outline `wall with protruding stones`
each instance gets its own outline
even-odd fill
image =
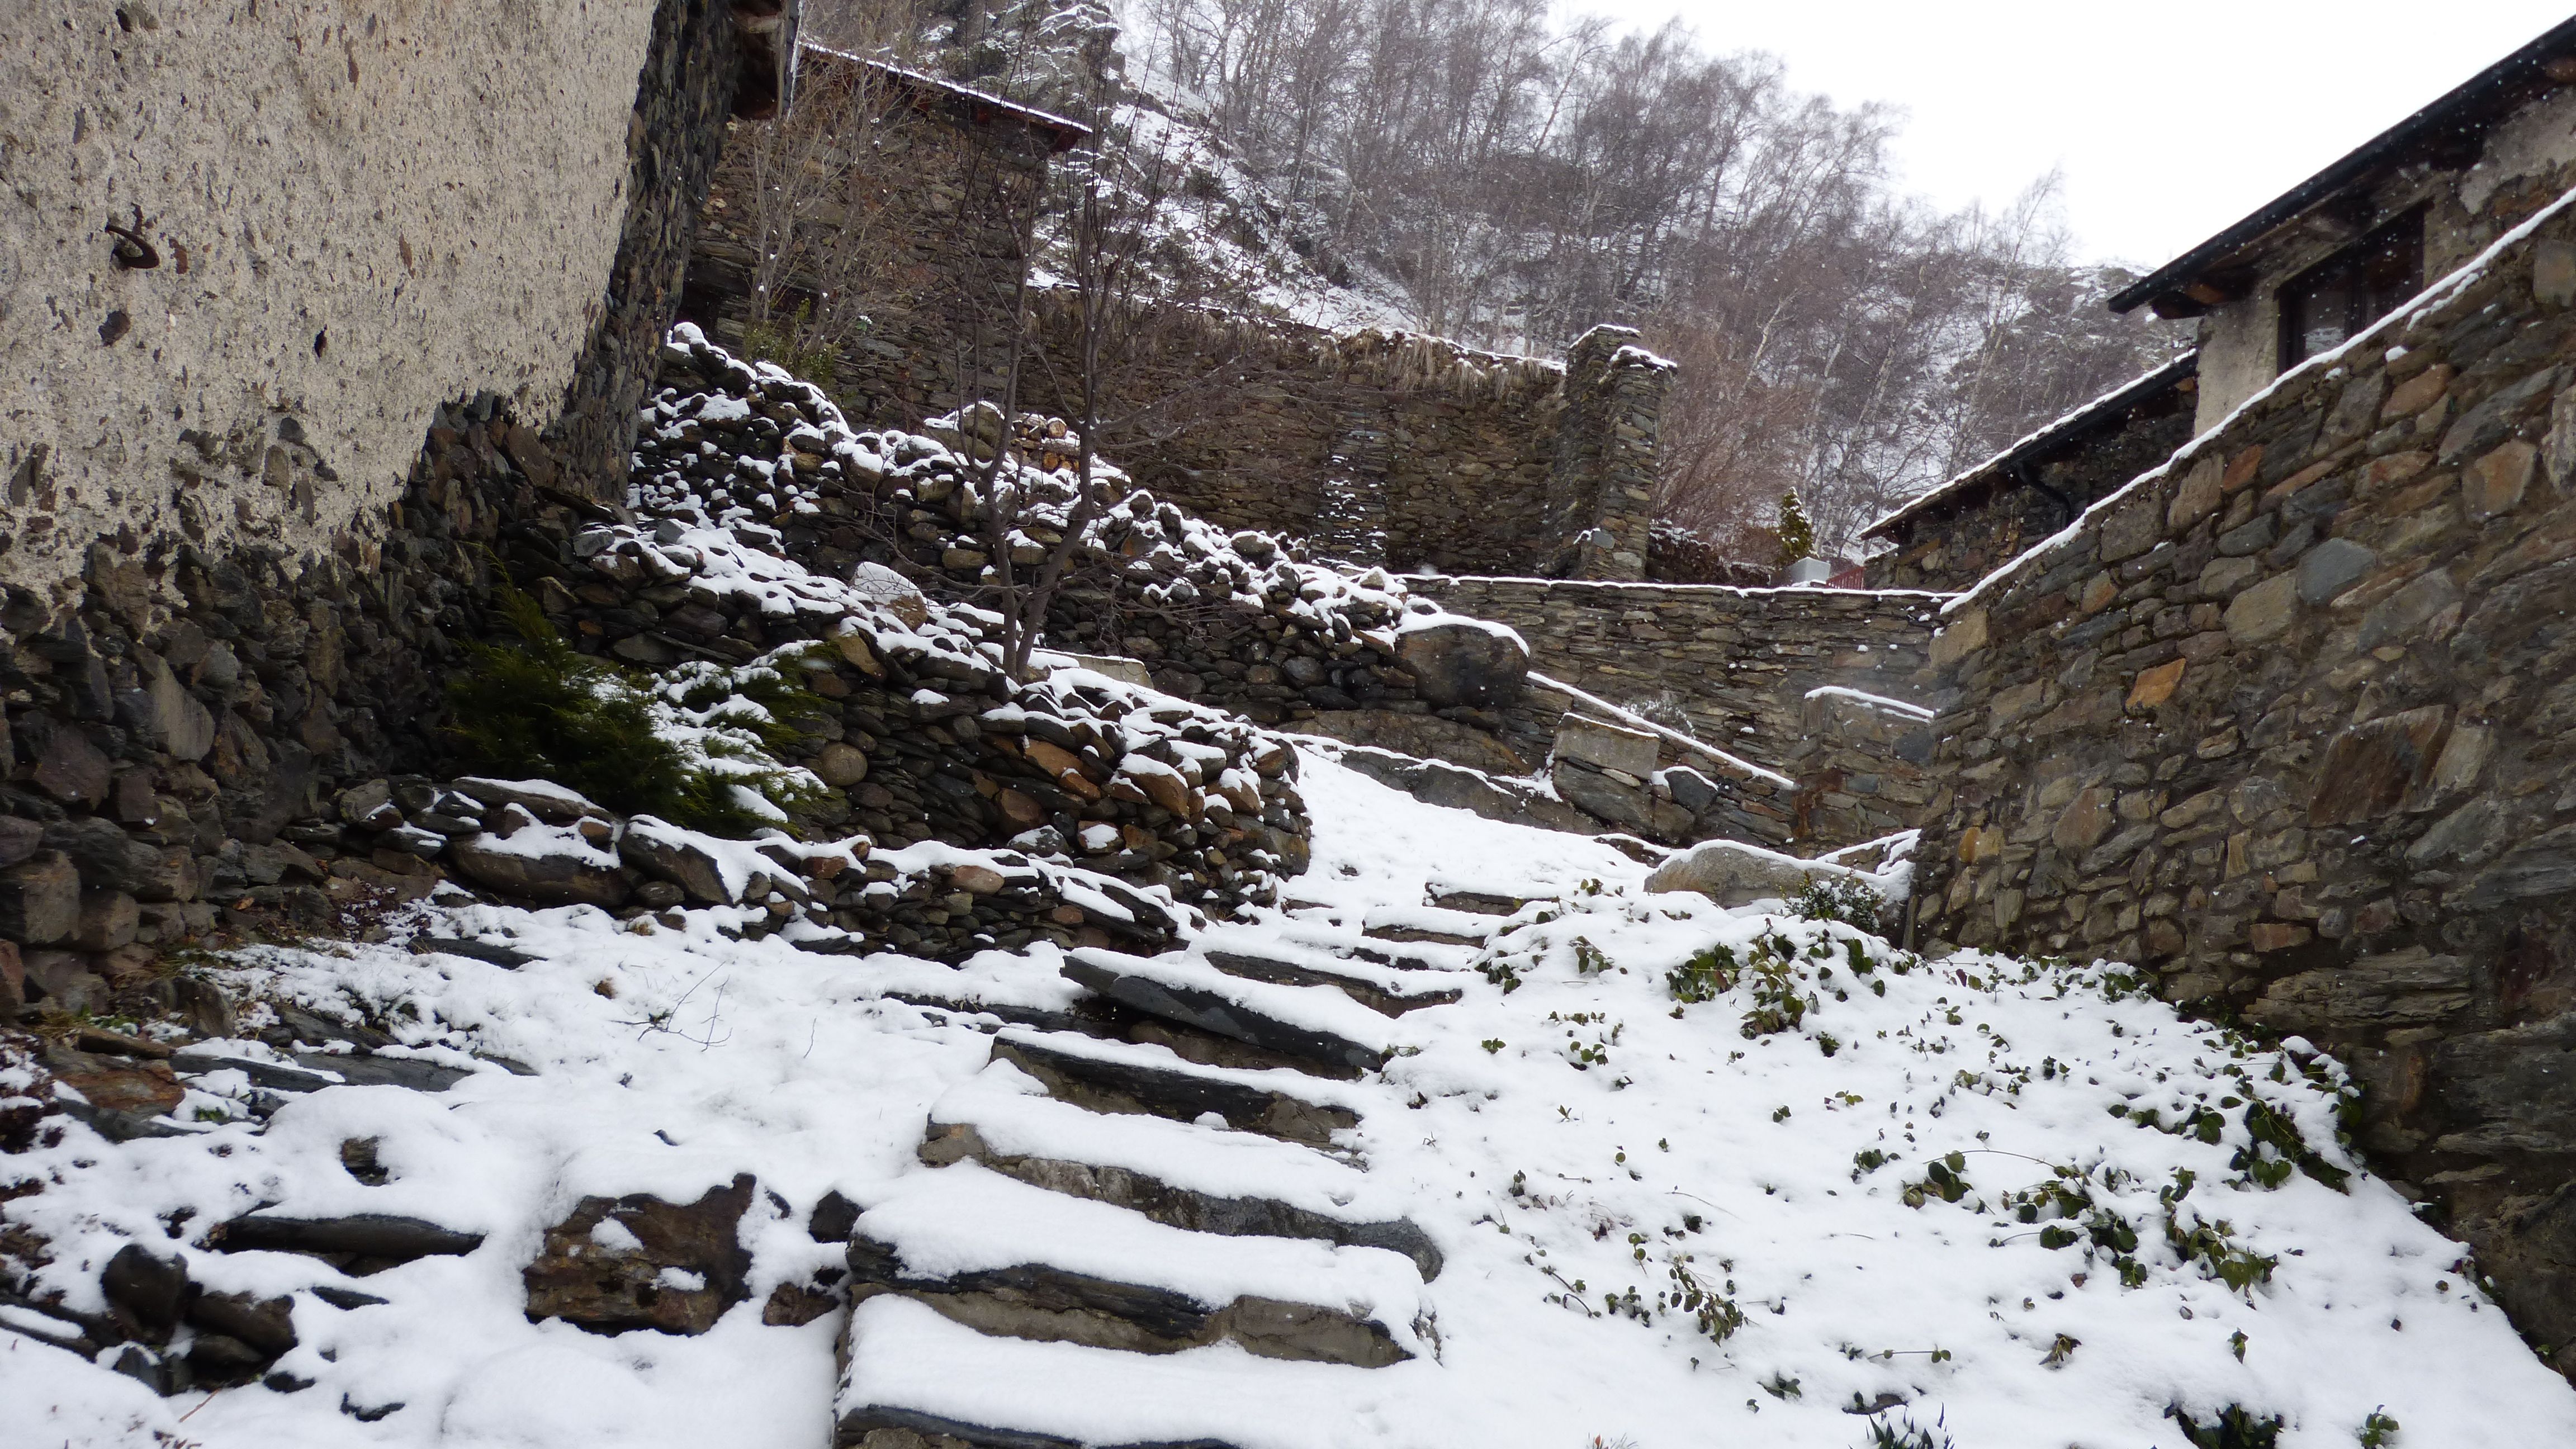
[[[1533,671],[1694,733],[1699,739],[1768,769],[1782,769],[1803,728],[1806,693],[1821,686],[1838,686],[1926,705],[1944,703],[1921,678],[1942,594],[1806,589],[1773,589],[1488,577],[1438,577],[1407,580],[1410,590],[1460,614],[1509,624],[1531,647]],[[1553,715],[1524,722],[1529,733],[1553,734]]]
[[[0,409],[0,580],[65,605],[77,599],[92,541],[106,539],[163,585],[179,548],[327,559],[345,537],[377,537],[442,402],[489,393],[540,430],[565,419],[546,483],[602,496],[621,480],[639,362],[659,337],[718,124],[732,103],[741,46],[726,0],[598,0],[581,8],[488,0],[359,9],[312,0],[178,0],[131,8],[50,0],[21,15],[0,55],[13,206],[0,255],[0,370],[14,381]],[[113,224],[139,237],[118,265]]]
[[[2215,430],[2089,512],[2079,529],[1962,598],[1932,649],[1959,701],[1936,721],[1938,798],[1917,860],[1916,935],[1980,946],[2116,958],[2147,967],[2165,995],[2336,1051],[2364,1084],[2359,1144],[2469,1244],[2524,1332],[2576,1369],[2576,902],[2576,411],[2576,215],[2563,211],[2343,349],[2290,373]]]

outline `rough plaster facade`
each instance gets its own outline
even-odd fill
[[[581,4],[184,0],[119,8],[92,0],[40,0],[0,37],[0,155],[13,209],[0,257],[0,370],[14,380],[0,413],[0,582],[46,591],[74,585],[92,540],[187,542],[212,552],[250,543],[302,556],[368,531],[398,495],[441,401],[491,391],[539,428],[554,421],[604,313],[627,219],[639,80],[655,30],[655,0],[588,0]],[[136,230],[158,265],[120,268],[110,223]]]
[[[1914,905],[1919,936],[2024,952],[2107,956],[2148,966],[2167,994],[2336,1051],[2366,1085],[2361,1145],[2471,1243],[2524,1331],[2576,1370],[2576,821],[2576,683],[2576,218],[2560,213],[2473,280],[2445,287],[2336,357],[2319,360],[2099,508],[2071,538],[1987,581],[1947,618],[1930,657],[1958,701],[1932,727],[1940,742]]]

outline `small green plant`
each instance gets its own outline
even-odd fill
[[[1730,1295],[1735,1286],[1731,1279],[1724,1284],[1726,1293],[1709,1287],[1691,1270],[1692,1255],[1678,1254],[1668,1261],[1668,1276],[1675,1286],[1667,1293],[1657,1295],[1657,1308],[1675,1310],[1691,1316],[1695,1329],[1714,1343],[1722,1344],[1746,1323],[1746,1315]],[[1696,1218],[1685,1218],[1685,1226],[1692,1231],[1699,1230]]]
[[[1932,1427],[1919,1426],[1908,1414],[1897,1421],[1874,1422],[1859,1449],[1955,1449],[1955,1442],[1943,1429],[1947,1419],[1945,1411]]]
[[[1734,987],[1742,970],[1731,947],[1718,943],[1697,952],[1685,963],[1668,971],[1666,981],[1675,999],[1684,1004],[1704,1004]]]
[[[2357,1433],[2357,1440],[2363,1449],[2391,1449],[2402,1426],[2397,1420],[2385,1413],[2383,1406],[2367,1416]]]
[[[1741,1020],[1740,1031],[1746,1040],[1796,1029],[1817,1003],[1813,994],[1799,991],[1807,976],[1797,968],[1793,952],[1774,949],[1772,938],[1757,941],[1746,974],[1751,980],[1753,1004]]]
[[[2242,1120],[2257,1146],[2270,1147],[2279,1157],[2267,1160],[2254,1150],[2241,1151],[2232,1165],[2266,1188],[2276,1188],[2287,1180],[2292,1166],[2338,1193],[2348,1191],[2349,1172],[2326,1163],[2308,1144],[2290,1117],[2258,1099],[2246,1102]]]
[[[1813,526],[1796,491],[1792,489],[1784,492],[1779,503],[1779,514],[1776,526],[1780,547],[1777,567],[1784,568],[1800,559],[1812,555],[1814,547]]]
[[[1570,942],[1576,959],[1578,973],[1585,975],[1599,975],[1610,969],[1612,963],[1606,953],[1585,937],[1577,936]]]
[[[1957,1204],[1964,1196],[1970,1186],[1964,1175],[1965,1159],[1962,1153],[1954,1151],[1927,1163],[1923,1181],[1907,1185],[1901,1197],[1907,1206],[1919,1208],[1933,1198]]]
[[[2231,1226],[2226,1222],[2196,1219],[2187,1229],[2178,1216],[2168,1207],[2165,1228],[2168,1243],[2184,1260],[2200,1262],[2206,1272],[2237,1292],[2246,1292],[2256,1284],[2269,1282],[2278,1262],[2276,1257],[2258,1254],[2233,1243]]]
[[[2260,1417],[2240,1404],[2230,1404],[2205,1423],[2177,1405],[2168,1406],[2167,1417],[2173,1419],[2195,1449],[2276,1449],[2286,1419],[2278,1415]]]
[[[1876,930],[1883,902],[1876,890],[1859,879],[1842,876],[1821,876],[1810,873],[1790,904],[1795,913],[1809,921],[1837,921],[1865,930]],[[1866,970],[1855,961],[1855,970]]]
[[[747,358],[775,363],[792,375],[830,391],[836,384],[839,349],[826,342],[805,342],[813,316],[813,301],[805,300],[787,317],[753,321],[744,326],[739,353]]]

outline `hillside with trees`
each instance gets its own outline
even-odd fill
[[[2188,345],[2177,329],[2101,305],[2133,272],[2077,256],[2061,219],[2056,176],[2040,176],[2008,206],[1944,211],[1909,194],[1889,155],[1903,116],[1875,103],[1845,107],[1803,90],[1780,61],[1674,23],[1648,33],[1554,12],[1541,0],[1130,0],[1118,8],[1042,0],[994,11],[833,0],[815,7],[814,31],[1105,123],[1107,147],[1189,153],[1174,251],[1196,251],[1203,266],[1177,268],[1194,300],[1276,305],[1239,261],[1248,252],[1331,292],[1350,310],[1495,350],[1553,356],[1595,322],[1630,324],[1682,367],[1665,422],[1661,520],[1729,547],[1796,489],[1824,550],[1855,553],[1857,531],[1894,505]],[[1730,551],[1767,558],[1768,544],[1747,538]]]

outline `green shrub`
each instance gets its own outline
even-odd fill
[[[827,342],[807,343],[803,340],[809,330],[813,309],[812,301],[805,301],[789,317],[750,322],[745,326],[739,353],[746,358],[774,363],[794,376],[830,392],[836,385],[839,350]]]
[[[1811,874],[1806,877],[1799,892],[1791,904],[1796,914],[1810,921],[1840,921],[1866,931],[1877,931],[1884,902],[1875,889],[1859,880],[1840,876],[1821,877]]]
[[[466,771],[508,778],[538,778],[566,786],[623,815],[653,814],[690,828],[738,835],[779,822],[777,814],[804,802],[799,784],[753,745],[775,747],[794,734],[791,722],[810,696],[785,684],[775,670],[702,670],[685,675],[680,688],[705,700],[703,715],[757,714],[678,738],[673,706],[649,681],[609,661],[581,655],[568,644],[529,595],[504,584],[496,601],[516,641],[469,644],[467,668],[446,685],[451,718],[443,733]],[[780,808],[774,814],[741,797],[744,788]]]

